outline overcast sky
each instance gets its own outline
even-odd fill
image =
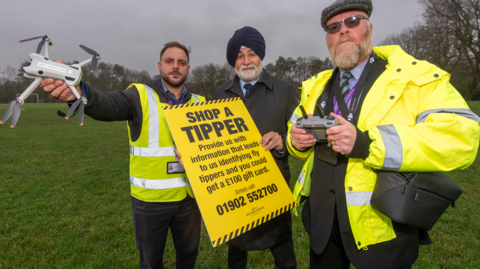
[[[19,0],[15,1],[1,0],[0,17],[0,67],[11,65],[17,68],[22,60],[26,60],[29,53],[35,52],[38,40],[20,44],[16,42],[33,36],[48,35],[54,44],[51,48],[51,58],[67,61],[83,61],[90,56],[77,46],[83,44],[97,51],[105,62],[119,64],[132,69],[146,70],[152,75],[156,75],[159,52],[165,42],[176,40],[192,48],[190,63],[192,67],[209,63],[221,64],[226,62],[226,46],[234,31],[246,25],[257,28],[263,35],[266,41],[266,52],[265,63],[273,62],[280,56],[296,58],[300,57],[317,56],[321,58],[329,57],[324,38],[325,33],[320,24],[321,11],[335,0],[286,1],[261,0],[233,1],[228,0],[174,1],[149,0],[129,1],[121,0],[93,1]],[[373,0],[374,9],[371,19],[373,26],[373,44],[377,44],[389,34],[398,33],[421,19],[422,10],[416,0]]]

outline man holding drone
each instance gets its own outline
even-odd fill
[[[95,89],[84,81],[76,88],[87,100],[85,113],[95,119],[103,121],[128,121],[130,144],[130,170],[131,196],[137,247],[140,253],[140,268],[163,268],[163,254],[168,231],[170,227],[176,251],[176,268],[193,268],[197,257],[200,235],[200,213],[184,171],[178,163],[174,153],[175,145],[162,112],[158,110],[164,106],[205,101],[204,97],[189,93],[183,85],[189,73],[189,49],[176,41],[166,43],[161,51],[158,66],[161,78],[152,80],[144,84],[132,84],[127,90],[106,93]],[[54,97],[62,101],[73,101],[77,99],[68,86],[62,80],[44,79],[40,86]]]

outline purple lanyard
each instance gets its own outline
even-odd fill
[[[352,97],[358,83],[358,81],[350,90],[344,100],[345,100],[346,105],[347,103],[348,105]],[[334,98],[334,106],[333,111],[335,114],[343,116],[340,110],[337,102],[335,96]]]
[[[347,120],[351,122],[354,120],[354,116],[358,106],[360,102],[361,97],[363,93],[367,78],[375,62],[376,54],[372,52],[371,56],[366,65],[357,83],[354,85],[345,98],[343,98],[338,86],[338,90],[334,90],[336,85],[333,87],[333,83],[337,81],[330,81],[335,77],[333,76],[329,82],[328,86],[329,90],[325,92],[323,92],[320,98],[320,104],[321,108],[325,111],[324,114],[331,111],[338,115],[341,115]],[[343,110],[347,115],[342,115],[341,111]],[[337,68],[334,72],[340,72]],[[357,91],[356,89],[358,85],[359,89]],[[341,75],[338,75],[339,80]]]

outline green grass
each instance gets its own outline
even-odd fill
[[[136,249],[130,200],[130,188],[128,178],[128,136],[125,122],[106,123],[98,122],[86,117],[84,126],[79,127],[76,117],[66,121],[55,115],[58,108],[66,112],[66,104],[26,104],[16,128],[11,130],[8,125],[0,125],[0,137],[3,143],[0,153],[0,268],[138,268],[138,254]],[[414,268],[477,268],[480,257],[480,211],[479,177],[480,163],[478,158],[472,166],[464,170],[448,173],[464,190],[454,209],[449,209],[430,233],[434,245],[421,247],[420,257]],[[204,225],[196,268],[227,268],[227,246],[212,248]],[[298,268],[308,268],[309,258],[309,240],[299,217],[294,217],[293,228]],[[274,268],[270,251],[256,251],[249,254],[249,268]],[[170,238],[164,254],[166,268],[174,268],[176,255]],[[292,188],[302,165],[301,161],[291,159]],[[480,115],[480,102],[468,102],[473,110]],[[0,104],[0,115],[6,108],[6,104]]]

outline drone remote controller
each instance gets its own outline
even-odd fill
[[[324,116],[319,106],[317,104],[316,110],[319,116],[313,116],[309,117],[306,112],[303,106],[300,106],[303,116],[303,118],[299,118],[296,123],[296,127],[306,130],[307,134],[312,134],[315,139],[319,142],[328,142],[327,137],[326,130],[332,127],[341,125],[335,117],[328,116]]]
[[[81,96],[75,87],[79,85],[82,77],[82,67],[91,63],[91,72],[95,71],[99,59],[101,59],[99,54],[90,48],[80,45],[79,46],[94,57],[77,64],[67,65],[50,60],[49,46],[53,45],[49,37],[45,35],[31,38],[19,41],[20,43],[40,38],[41,40],[37,47],[37,52],[29,54],[30,63],[22,67],[24,71],[24,76],[34,80],[24,92],[10,103],[1,120],[0,124],[4,124],[9,117],[12,116],[11,128],[14,128],[22,111],[21,106],[26,98],[39,86],[44,78],[52,78],[56,80],[63,80],[69,87],[77,99],[71,106],[69,110],[66,114],[59,111],[58,114],[66,119],[70,118],[78,108],[79,122],[83,126],[84,110],[84,106],[87,102],[86,98]],[[39,54],[45,45],[44,56]]]

